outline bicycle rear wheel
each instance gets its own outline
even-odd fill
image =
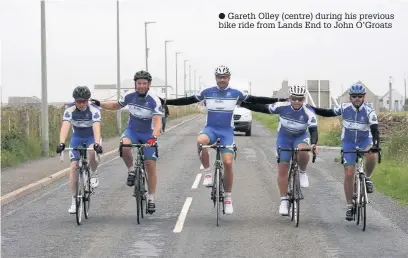
[[[362,231],[365,231],[366,227],[366,207],[367,209],[366,202],[366,185],[365,178],[362,178],[364,179],[360,181],[360,209],[361,219],[363,224],[362,227]]]
[[[141,190],[140,183],[140,168],[136,168],[135,171],[135,178],[134,195],[136,198],[137,217],[137,224],[140,224],[141,207],[141,195],[140,188]]]
[[[89,217],[90,204],[91,196],[91,186],[90,182],[91,178],[89,169],[86,169],[85,171],[86,175],[84,178],[88,179],[84,183],[84,195],[83,202],[85,219],[88,219]]]
[[[80,225],[82,221],[83,205],[84,190],[83,173],[82,169],[80,168],[81,169],[77,169],[77,179],[76,188],[77,192],[76,197],[76,220],[78,225]]]

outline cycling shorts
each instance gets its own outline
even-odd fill
[[[200,134],[204,134],[208,136],[209,137],[210,143],[208,144],[213,144],[216,142],[217,138],[220,138],[220,144],[223,145],[230,145],[234,144],[234,133],[233,128],[228,128],[216,129],[212,127],[206,126],[199,132],[199,136]],[[232,147],[231,149],[224,148],[220,148],[220,152],[225,153],[233,153]]]
[[[96,143],[95,142],[94,136],[82,137],[76,136],[74,135],[71,139],[69,145],[70,148],[73,148],[82,146],[83,143],[86,143],[87,148],[92,144]],[[74,161],[78,161],[80,157],[79,152],[80,151],[74,151],[70,150],[69,153],[69,155],[71,162]]]
[[[298,136],[291,136],[287,135],[279,134],[278,135],[276,143],[276,157],[278,157],[278,147],[285,148],[283,149],[297,148],[300,143],[304,143],[308,145],[310,145],[310,138],[309,133],[305,132],[305,133]],[[280,163],[285,162],[290,162],[292,156],[292,152],[288,151],[281,151],[280,156]]]
[[[372,138],[368,138],[364,140],[356,143],[348,142],[342,142],[342,148],[344,151],[348,151],[355,150],[356,146],[357,147],[361,149],[366,150],[372,146]],[[344,167],[349,166],[355,165],[356,161],[357,155],[356,153],[344,153],[343,156],[344,164],[343,162]]]
[[[121,134],[121,139],[126,138],[130,139],[132,144],[136,144],[139,143],[143,144],[147,142],[148,139],[152,137],[152,135],[153,131],[143,132],[136,132],[129,128],[126,128],[126,129],[122,135]],[[155,151],[155,147],[145,147],[144,149],[143,147],[144,159],[147,160],[152,160],[156,161],[157,159]]]

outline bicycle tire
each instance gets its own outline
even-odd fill
[[[216,180],[215,184],[216,190],[216,197],[215,195],[216,202],[216,206],[217,226],[219,226],[220,214],[220,192],[219,181],[220,169],[218,168],[216,168]]]
[[[288,217],[290,214],[290,218],[292,222],[294,219],[294,186],[293,171],[294,171],[292,167],[290,168],[288,179],[288,205],[289,203],[288,212]]]
[[[299,172],[297,169],[294,174],[294,191],[295,189],[294,194],[294,201],[296,214],[295,219],[296,217],[295,223],[296,221],[296,227],[300,226],[299,225],[300,213],[300,198],[301,200],[300,194],[301,196],[300,181]]]
[[[140,216],[141,210],[140,203],[141,205],[140,198],[141,200],[140,187],[140,168],[136,168],[135,171],[135,178],[134,193],[136,200],[136,206],[137,220],[137,224],[140,224]]]
[[[146,214],[148,213],[146,195],[146,178],[143,176],[141,176],[141,192],[140,204],[141,210],[141,217],[144,218],[144,210],[143,206],[145,201],[145,210]],[[143,175],[145,173],[143,169]]]
[[[83,175],[82,170],[80,167],[77,171],[76,196],[76,217],[77,225],[81,225],[82,220],[83,204],[82,206],[83,201],[83,197],[84,189],[83,190],[84,185],[83,180]]]
[[[360,219],[362,215],[361,214],[361,181],[359,176],[357,176],[355,180],[356,184],[356,194],[357,192],[356,201],[356,217],[357,223],[355,224],[359,225],[360,223]]]
[[[364,179],[360,181],[361,183],[360,189],[361,189],[360,199],[360,203],[361,211],[360,209],[361,214],[361,218],[363,223],[362,230],[363,231],[365,231],[366,227],[366,207],[367,209],[366,202],[366,196],[365,198],[366,190],[366,185],[365,178],[362,178]]]
[[[225,197],[224,195],[225,191],[225,187],[222,173],[221,173],[219,186],[221,190],[220,191],[220,201],[222,204],[222,211],[224,215],[225,213]]]
[[[358,220],[357,222],[357,226],[359,224],[359,220],[358,216],[359,216],[358,208],[358,204],[357,193],[358,189],[357,185],[358,179],[356,179],[354,180],[353,195],[353,201],[354,199],[353,208],[353,219],[354,221]]]
[[[84,212],[85,219],[88,219],[89,217],[90,204],[91,196],[91,191],[92,193],[90,181],[91,180],[90,171],[89,169],[86,169],[87,180],[88,181],[84,182],[84,196],[83,200]]]

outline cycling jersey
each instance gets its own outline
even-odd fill
[[[310,108],[308,104],[304,104],[299,110],[294,110],[290,102],[277,102],[268,106],[269,112],[273,114],[279,114],[280,118],[278,129],[278,137],[291,137],[298,136],[302,135],[306,133],[309,127],[317,127],[317,119],[316,115],[312,109]]]
[[[341,137],[343,142],[352,143],[364,142],[372,138],[370,129],[370,125],[378,124],[377,116],[375,110],[369,106],[364,102],[358,110],[357,110],[351,102],[346,102],[338,106],[333,109],[336,115],[341,115],[343,120],[343,124],[342,133]]]
[[[73,137],[85,138],[93,136],[93,123],[101,121],[101,113],[98,107],[94,104],[89,104],[87,108],[83,111],[77,109],[75,103],[70,103],[66,109],[65,109],[63,117],[63,121],[69,121],[72,125]]]
[[[215,129],[230,129],[234,127],[233,113],[238,101],[243,101],[249,96],[238,89],[234,89],[229,86],[224,89],[220,89],[217,85],[209,88],[203,89],[199,94],[195,95],[198,101],[205,101],[205,105],[208,111],[206,125]]]
[[[128,106],[130,114],[130,118],[128,122],[127,129],[130,129],[131,131],[145,133],[153,131],[154,127],[153,120],[152,121],[153,116],[163,116],[163,109],[159,98],[155,94],[150,91],[148,91],[145,97],[139,97],[138,92],[131,92],[124,95],[121,98],[118,102],[123,107]]]

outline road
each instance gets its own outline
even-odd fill
[[[2,207],[2,257],[235,257],[344,257],[408,257],[408,209],[394,203],[388,198],[376,193],[372,194],[368,212],[368,225],[365,233],[353,222],[349,222],[344,219],[345,208],[342,181],[342,167],[333,161],[336,152],[322,150],[315,164],[309,166],[310,187],[303,190],[306,199],[301,203],[301,215],[299,228],[294,228],[294,223],[278,214],[279,199],[276,181],[277,171],[273,148],[275,136],[257,122],[253,121],[253,137],[235,136],[239,150],[236,163],[233,193],[234,215],[222,215],[220,227],[216,226],[215,211],[211,202],[209,190],[202,185],[202,176],[197,188],[195,182],[200,172],[195,146],[195,140],[198,132],[205,122],[203,118],[184,125],[161,137],[158,166],[159,180],[156,198],[157,212],[143,219],[140,225],[136,224],[135,200],[132,196],[132,189],[126,186],[126,172],[123,161],[114,156],[108,157],[101,161],[105,164],[100,169],[100,184],[91,202],[91,219],[83,221],[81,226],[76,226],[75,215],[67,214],[70,203],[70,193],[66,177],[45,188],[24,197]],[[173,233],[179,215],[187,199],[192,201],[180,233]]]

